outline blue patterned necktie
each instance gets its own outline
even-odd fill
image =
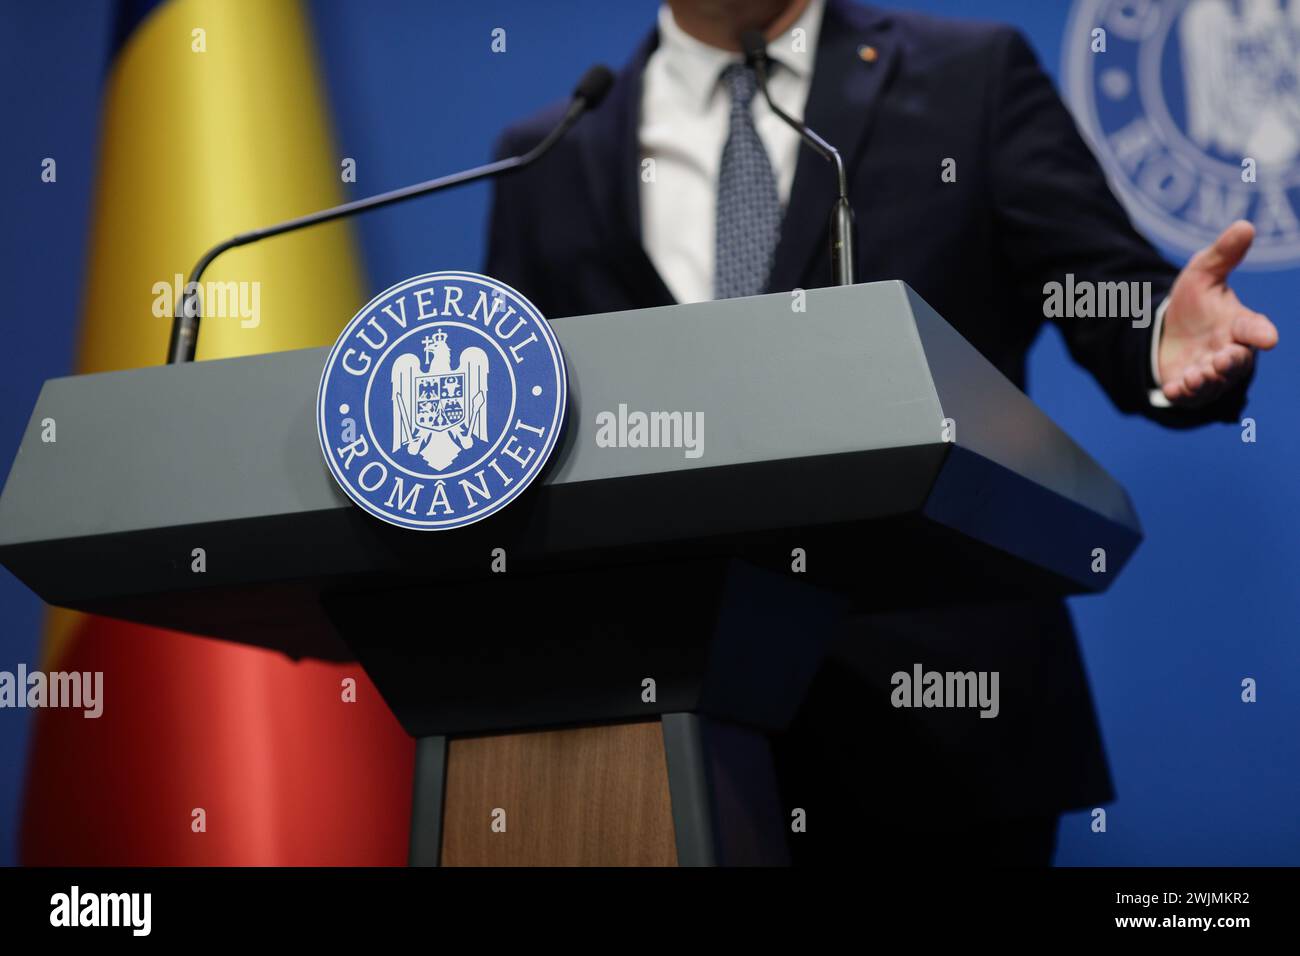
[[[728,138],[723,150],[717,188],[714,295],[716,299],[756,295],[762,293],[766,285],[777,243],[781,222],[781,211],[775,176],[767,154],[753,122],[751,104],[757,89],[755,72],[741,64],[732,64],[723,71],[720,78],[731,98]]]

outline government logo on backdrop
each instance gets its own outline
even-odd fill
[[[409,529],[436,530],[460,527],[485,518],[514,500],[539,473],[555,446],[566,408],[567,378],[559,345],[545,319],[522,295],[506,285],[474,273],[442,272],[413,277],[381,293],[351,319],[327,358],[318,393],[317,424],[322,450],[335,480],[354,502],[380,519]]]
[[[1300,0],[1075,0],[1064,44],[1063,83],[1071,108],[1135,222],[1152,237],[1188,253],[1209,244],[1229,222],[1242,217],[1254,223],[1258,236],[1246,263],[1260,268],[1300,265]],[[1105,52],[1093,52],[1097,29],[1105,30]]]

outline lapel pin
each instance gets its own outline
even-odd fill
[[[858,47],[858,55],[861,60],[868,63],[875,62],[878,58],[878,51],[874,46],[868,45],[863,45]]]

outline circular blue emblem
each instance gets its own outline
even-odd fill
[[[469,525],[507,506],[536,478],[553,450],[566,413],[567,377],[559,345],[545,318],[517,291],[488,277],[468,272],[439,272],[412,277],[382,292],[352,318],[328,355],[318,392],[317,425],[322,452],[337,483],[357,505],[386,522],[411,529],[440,530]]]
[[[1062,81],[1070,106],[1131,216],[1146,233],[1168,246],[1189,254],[1205,246],[1236,218],[1254,223],[1258,235],[1245,264],[1261,269],[1300,265],[1300,0],[1076,0],[1065,36]]]

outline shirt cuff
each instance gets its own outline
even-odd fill
[[[1148,392],[1148,397],[1150,405],[1157,408],[1171,408],[1171,403],[1164,395],[1161,389],[1162,384],[1159,372],[1159,363],[1158,359],[1164,318],[1170,300],[1167,296],[1157,308],[1152,325],[1150,355],[1150,364],[1152,379],[1157,386]]]

